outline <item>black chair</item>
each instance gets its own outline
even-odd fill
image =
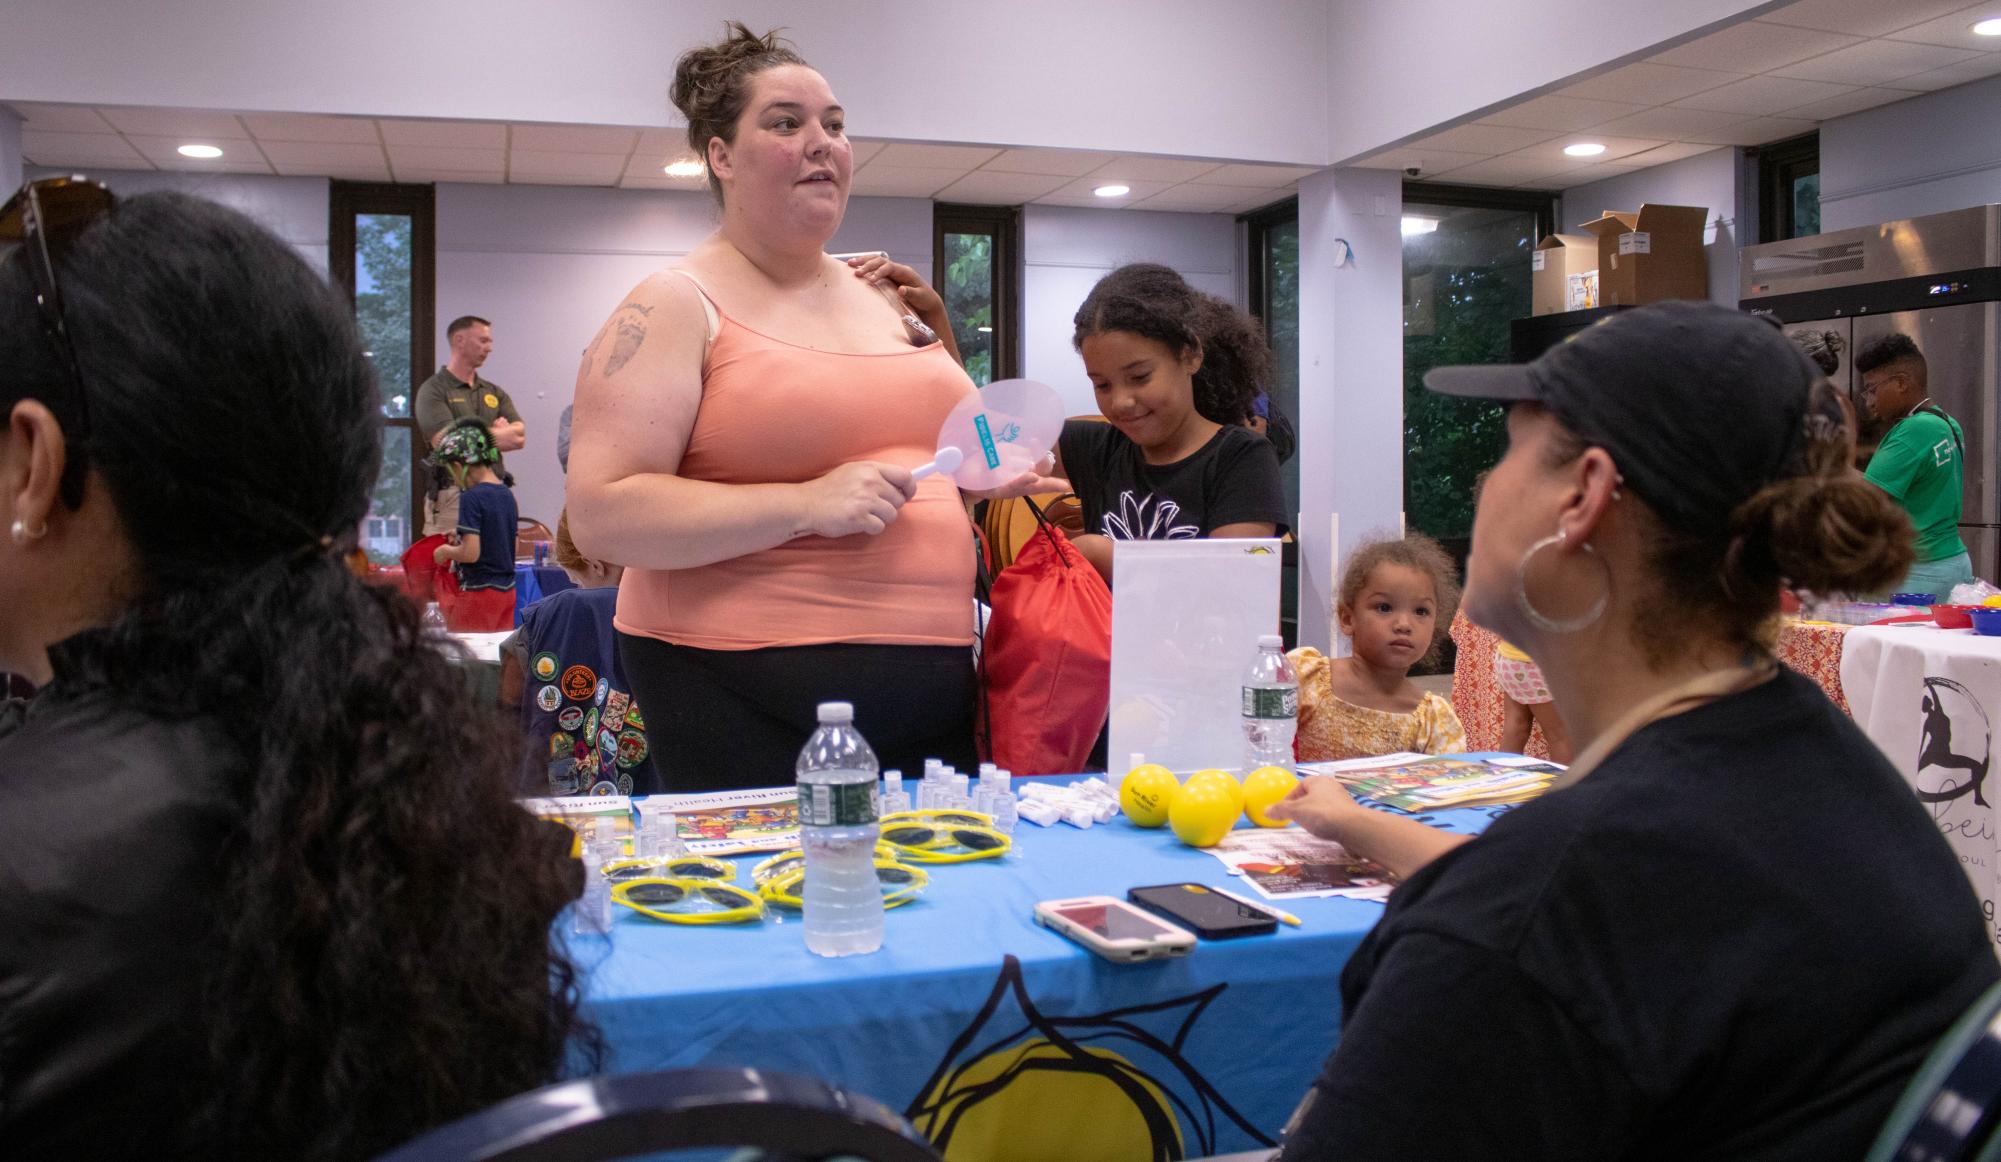
[[[1866,1162],[1994,1162],[2001,1157],[2001,1135],[1994,1132],[2001,1123],[2001,983],[1984,992],[1938,1043],[1904,1092],[1866,1158]]]
[[[765,1162],[802,1162],[838,1158],[870,1162],[939,1162],[939,1155],[905,1120],[874,1100],[810,1078],[751,1069],[690,1069],[605,1077],[558,1084],[512,1098],[492,1108],[426,1134],[378,1158],[378,1162],[602,1162],[675,1150],[747,1147],[763,1151]]]

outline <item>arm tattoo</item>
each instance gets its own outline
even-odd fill
[[[618,309],[607,328],[615,335],[612,351],[605,364],[604,375],[608,378],[623,368],[636,354],[646,336],[645,317],[651,314],[652,307],[628,301]]]

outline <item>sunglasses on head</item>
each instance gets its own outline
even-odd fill
[[[78,177],[57,177],[26,182],[0,209],[0,247],[19,246],[29,270],[43,327],[66,378],[72,420],[65,438],[73,449],[84,443],[89,427],[88,398],[75,348],[67,328],[56,267],[85,228],[112,212],[117,199],[105,185]],[[82,456],[70,456],[63,483],[66,500],[80,502]]]

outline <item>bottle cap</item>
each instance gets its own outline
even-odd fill
[[[1272,649],[1283,648],[1283,639],[1281,635],[1272,634],[1259,637],[1259,645],[1261,649]]]
[[[851,703],[843,701],[837,702],[824,702],[817,705],[818,721],[824,723],[853,721],[853,708]]]

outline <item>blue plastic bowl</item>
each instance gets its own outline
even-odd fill
[[[1983,608],[1968,610],[1972,628],[1975,633],[1986,636],[2001,636],[2001,608]]]
[[[1892,594],[1891,604],[1903,606],[1929,606],[1935,603],[1935,595],[1928,593],[1909,592]]]

